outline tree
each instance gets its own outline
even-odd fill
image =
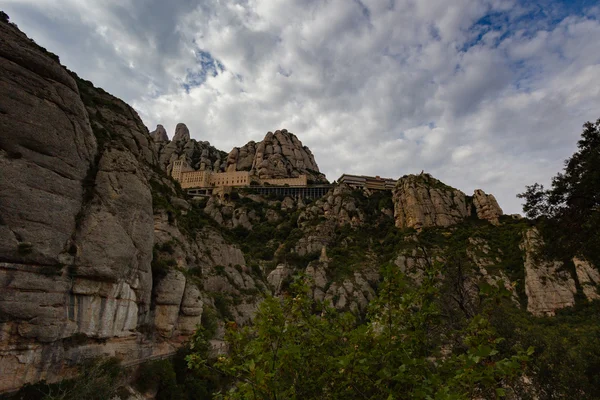
[[[537,183],[526,187],[526,191],[516,196],[525,199],[523,210],[529,218],[540,219],[543,234],[549,245],[548,250],[556,256],[583,256],[600,266],[600,236],[597,231],[600,221],[600,119],[594,123],[588,122],[584,124],[581,138],[578,142],[578,150],[573,156],[565,161],[565,167],[563,172],[556,175],[552,180],[552,186],[549,190]]]
[[[500,356],[496,347],[503,340],[496,335],[483,311],[471,318],[464,330],[455,332],[455,337],[449,340],[448,331],[440,328],[444,318],[439,307],[440,268],[426,269],[420,285],[415,286],[396,268],[387,268],[377,299],[371,302],[367,323],[360,323],[351,313],[341,313],[325,304],[313,301],[308,288],[301,280],[292,285],[290,294],[283,299],[267,298],[260,306],[252,326],[242,328],[231,322],[226,338],[230,352],[213,363],[199,352],[188,355],[188,365],[194,369],[213,369],[232,379],[233,387],[219,398],[232,399],[400,399],[461,399],[482,398],[491,399],[503,397],[524,370],[525,363],[533,350],[519,351],[508,357]],[[207,338],[199,332],[194,339],[194,348],[206,348]]]

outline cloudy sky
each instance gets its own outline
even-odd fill
[[[1,6],[17,25],[40,44],[59,55],[63,64],[134,106],[151,131],[161,122],[171,136],[177,122],[186,122],[194,138],[207,141],[225,151],[263,137],[266,132],[286,127],[311,148],[321,169],[332,181],[345,172],[396,177],[423,170],[470,195],[476,187],[495,194],[506,213],[521,212],[520,201],[514,196],[534,181],[545,183],[562,168],[563,160],[574,152],[583,122],[600,118],[600,7],[597,1],[436,0],[3,0]]]

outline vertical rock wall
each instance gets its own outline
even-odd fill
[[[393,192],[394,208],[394,214],[397,228],[413,228],[417,229],[434,226],[451,226],[471,215],[471,205],[467,203],[466,195],[462,192],[444,184],[428,174],[409,175],[399,179]]]
[[[255,285],[252,278],[235,270],[234,266],[245,267],[245,261],[239,249],[232,247],[215,230],[194,236],[182,234],[173,215],[154,209],[153,198],[167,195],[152,192],[152,185],[169,188],[172,196],[168,202],[182,208],[181,216],[189,205],[177,196],[172,184],[160,170],[156,146],[165,135],[155,132],[153,139],[135,111],[129,106],[62,67],[55,56],[36,45],[11,24],[0,21],[0,212],[0,393],[40,380],[56,381],[70,376],[84,359],[100,356],[117,356],[127,363],[172,353],[196,329],[206,304],[214,305],[203,282],[184,272],[196,268],[204,278],[214,276],[217,264],[235,272],[246,286]],[[176,240],[175,251],[179,252],[176,265],[167,267],[166,275],[153,275],[151,265],[157,245]],[[247,300],[231,312],[238,321],[249,320],[256,304]],[[185,126],[177,126],[177,143],[190,139]],[[220,283],[225,290],[234,290],[229,280],[223,277]]]

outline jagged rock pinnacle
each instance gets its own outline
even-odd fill
[[[150,136],[157,142],[165,142],[169,140],[168,137],[167,133],[163,125],[158,124],[156,130],[150,133]]]

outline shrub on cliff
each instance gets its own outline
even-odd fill
[[[498,398],[505,396],[519,380],[533,350],[518,350],[507,356],[501,356],[497,348],[502,341],[488,322],[487,315],[491,305],[470,319],[462,331],[452,333],[451,340],[446,329],[440,329],[443,316],[439,307],[439,268],[428,269],[421,285],[415,288],[395,269],[388,270],[377,299],[372,302],[367,324],[360,324],[352,314],[340,313],[321,303],[315,303],[302,283],[293,284],[290,296],[283,299],[269,298],[262,303],[252,326],[243,328],[231,323],[226,338],[230,351],[213,363],[199,352],[188,355],[189,366],[195,370],[216,370],[233,380],[234,388],[216,398],[235,399],[338,399],[344,398],[387,399],[401,398],[440,399]],[[205,349],[207,340],[200,332],[194,339],[194,348]]]
[[[10,398],[14,400],[104,400],[114,398],[119,394],[123,387],[125,382],[124,370],[121,366],[119,360],[115,358],[107,358],[87,361],[80,369],[80,375],[73,379],[66,380],[53,384],[48,384],[44,381],[31,385],[26,385]]]

